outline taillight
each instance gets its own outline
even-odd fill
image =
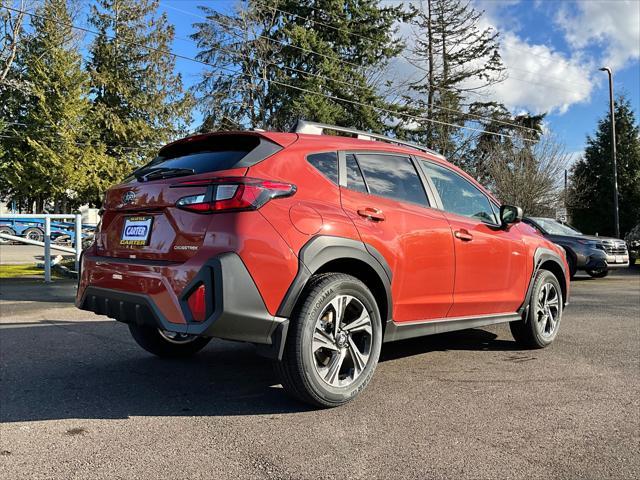
[[[187,302],[193,318],[195,321],[200,322],[204,321],[206,318],[206,290],[204,284],[200,284],[188,297]]]
[[[252,210],[258,209],[272,199],[291,196],[296,192],[296,186],[288,183],[250,178],[242,177],[231,177],[208,180],[185,182],[173,186],[173,188],[182,187],[188,187],[207,186],[207,192],[202,194],[186,196],[179,199],[175,205],[179,208],[199,213],[209,213]]]

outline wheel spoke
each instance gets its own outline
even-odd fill
[[[329,364],[328,369],[324,378],[329,383],[333,385],[336,383],[339,378],[339,374],[346,355],[346,350],[341,350],[333,355]]]
[[[313,344],[312,349],[314,353],[321,348],[325,348],[331,350],[337,351],[338,349],[332,336],[324,331],[320,327],[316,327],[313,337]]]
[[[352,333],[361,331],[365,331],[370,334],[372,333],[371,327],[371,323],[370,316],[364,308],[359,318],[343,326],[344,331]]]
[[[548,315],[547,314],[544,310],[542,316],[538,318],[538,323],[540,331],[543,333],[546,331],[546,327],[548,319]]]
[[[357,346],[351,337],[348,341],[349,345],[349,352],[353,361],[355,372],[354,377],[359,375],[364,369],[366,365],[368,360],[368,356],[363,355],[360,351]]]
[[[334,337],[336,337],[343,320],[346,307],[353,297],[348,296],[339,296],[333,299],[330,303],[333,308],[335,313],[334,322]]]

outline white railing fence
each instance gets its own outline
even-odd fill
[[[10,219],[44,219],[44,242],[29,239],[22,237],[0,233],[0,238],[44,247],[44,278],[47,283],[51,282],[51,251],[52,249],[75,254],[75,270],[79,272],[79,266],[82,249],[82,214],[2,214],[0,217]],[[51,244],[51,220],[63,220],[66,219],[74,219],[74,248],[72,248]]]

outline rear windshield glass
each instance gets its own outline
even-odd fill
[[[161,157],[157,157],[151,162],[142,168],[136,171],[136,175],[143,175],[147,172],[157,168],[184,169],[193,169],[195,174],[204,173],[233,168],[248,152],[242,151],[204,151],[206,152],[195,153],[168,159]]]
[[[133,172],[129,179],[136,177],[140,180],[149,180],[171,176],[177,176],[206,173],[242,167],[249,167],[278,151],[280,147],[270,141],[254,135],[222,135],[209,137],[199,141],[179,144],[162,149],[159,156],[149,163]]]
[[[532,217],[532,220],[542,227],[547,233],[554,235],[580,236],[583,234],[572,227],[558,222],[552,219],[548,218]]]

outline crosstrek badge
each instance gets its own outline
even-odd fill
[[[150,216],[137,216],[133,217],[126,217],[123,230],[121,237],[120,244],[123,245],[142,246],[147,245],[151,233],[152,217]]]

